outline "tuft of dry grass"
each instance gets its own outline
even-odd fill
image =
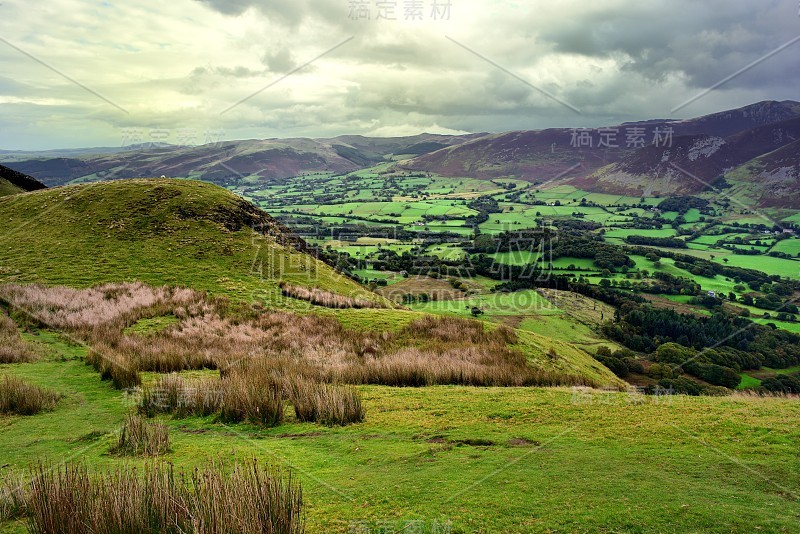
[[[506,345],[516,343],[517,337],[513,330],[504,325],[499,326],[493,330],[486,330],[483,322],[463,318],[442,316],[442,317],[429,315],[416,320],[409,324],[405,330],[415,338],[432,339],[439,341],[476,344],[493,343]]]
[[[23,415],[34,415],[41,412],[54,409],[62,395],[29,383],[16,377],[4,376],[0,381],[0,413],[4,413]]]
[[[100,374],[102,380],[111,380],[115,387],[119,389],[128,389],[136,387],[141,384],[141,379],[134,363],[123,360],[119,355],[112,352],[101,349],[94,348],[87,353],[86,362],[94,367]]]
[[[359,393],[354,387],[321,383],[299,378],[286,380],[285,388],[298,420],[304,422],[314,422],[329,426],[344,426],[350,424],[363,422],[365,418],[365,411]]]
[[[25,342],[20,335],[16,325],[13,320],[8,317],[0,309],[0,364],[19,363],[31,362],[36,359],[36,355]]]
[[[165,286],[155,288],[139,282],[129,283],[109,283],[86,289],[75,289],[63,286],[49,287],[38,285],[22,285],[8,284],[0,286],[0,298],[49,327],[67,330],[88,340],[109,332],[115,333],[120,325],[129,326],[144,317],[162,315],[167,311],[175,311],[183,316],[199,315],[210,311],[215,304],[207,300],[205,295],[186,288],[173,288]]]
[[[232,319],[224,315],[224,302],[209,301],[204,295],[181,289],[149,288],[140,284],[116,284],[78,292],[64,288],[47,288],[36,286],[2,286],[0,296],[15,306],[36,310],[36,316],[67,328],[88,341],[93,349],[88,359],[104,377],[113,380],[117,387],[128,388],[139,385],[138,371],[166,373],[194,369],[218,369],[225,378],[229,367],[260,362],[280,377],[302,377],[315,382],[409,386],[452,384],[479,386],[578,385],[596,385],[588,379],[559,370],[535,369],[515,346],[518,340],[515,331],[504,326],[487,327],[481,322],[462,318],[427,316],[417,319],[398,333],[375,333],[344,328],[335,318],[267,310],[247,318]],[[179,322],[150,335],[125,334],[124,327],[141,317],[168,313],[179,318]],[[229,384],[231,398],[248,399],[247,404],[256,403],[256,396],[251,386],[240,382]],[[257,418],[263,418],[270,402],[277,408],[277,399],[262,398]],[[230,403],[224,415],[233,419],[255,417],[237,412]]]
[[[168,452],[170,447],[168,427],[160,423],[150,422],[142,416],[134,414],[128,414],[116,444],[109,451],[114,454],[140,456],[156,456]]]
[[[368,300],[349,297],[344,296],[317,288],[308,288],[289,284],[282,280],[279,285],[283,295],[293,298],[307,301],[313,304],[330,308],[336,308],[340,309],[351,308],[383,308],[386,307],[377,302]]]
[[[221,420],[228,422],[247,421],[266,426],[277,426],[283,422],[286,402],[291,402],[298,421],[319,423],[329,426],[345,425],[364,421],[365,413],[359,393],[354,387],[321,383],[315,379],[288,373],[286,367],[273,367],[259,360],[239,365],[228,370],[220,380],[188,380],[174,374],[161,377],[150,387],[144,388],[139,405],[140,413],[151,417],[159,413],[167,413],[179,417],[219,414]]]
[[[196,416],[206,416],[220,412],[224,397],[221,381],[208,379],[189,381],[175,374],[170,374],[159,377],[155,384],[142,390],[142,394],[139,404],[139,411],[151,418],[159,413],[173,414],[177,417]]]
[[[0,480],[0,523],[10,520],[25,517],[26,509],[25,477],[12,470],[4,475]]]
[[[265,380],[261,377],[244,374],[235,374],[222,380],[224,396],[220,412],[221,420],[233,423],[245,421],[270,426],[276,426],[282,423],[285,415],[285,402],[281,386],[277,381]]]
[[[143,532],[217,534],[296,534],[304,532],[302,489],[290,474],[273,467],[262,467],[254,460],[227,468],[220,462],[212,462],[189,473],[175,471],[171,464],[146,464],[141,473],[134,466],[126,465],[92,475],[83,463],[52,467],[38,465],[25,496],[29,531],[35,534],[81,534],[88,532],[99,534],[137,534]]]
[[[232,373],[220,380],[202,380],[190,381],[174,374],[161,377],[152,387],[144,388],[139,406],[140,412],[150,416],[160,413],[168,413],[178,417],[209,415],[217,413],[223,421],[233,423],[246,421],[267,426],[276,426],[283,422],[285,411],[285,401],[281,383],[269,377],[239,373]]]

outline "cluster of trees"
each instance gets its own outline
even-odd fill
[[[559,218],[554,220],[550,223],[562,232],[585,232],[597,230],[603,228],[603,225],[595,221],[582,219],[566,218]]]
[[[656,237],[636,235],[630,235],[625,238],[626,242],[634,245],[638,245],[673,248],[687,248],[687,244],[684,240],[674,237]]]
[[[691,359],[694,351],[702,351],[702,357],[710,363],[734,369],[738,372],[744,369],[756,369],[762,366],[777,368],[786,368],[800,363],[800,335],[754,323],[747,319],[722,312],[706,317],[677,313],[671,310],[628,304],[627,311],[621,313],[615,322],[604,325],[603,330],[606,335],[634,351],[652,353],[665,343],[673,343],[686,348]],[[696,369],[704,374],[708,369]],[[706,347],[714,347],[713,350],[702,350]],[[703,363],[698,358],[692,362]]]
[[[549,250],[549,246],[556,238],[555,233],[545,227],[544,229],[536,229],[512,231],[507,231],[496,235],[482,234],[477,236],[470,247],[466,250],[471,253],[483,253],[537,251],[541,251],[545,252]]]
[[[597,360],[608,368],[616,375],[621,378],[626,378],[631,373],[643,374],[645,370],[643,363],[636,358],[634,353],[627,349],[623,349],[612,352],[607,346],[601,346],[594,357]]]
[[[405,273],[409,275],[427,275],[435,278],[444,277],[469,277],[475,275],[475,270],[468,262],[443,260],[437,256],[420,255],[405,251],[401,255],[393,250],[383,250],[378,253],[376,258],[372,260],[372,266],[377,270],[382,270]]]
[[[709,202],[706,200],[701,198],[690,196],[678,196],[674,197],[670,197],[663,200],[658,204],[657,208],[664,212],[677,212],[681,214],[684,214],[693,208],[699,209],[702,213],[706,213],[709,208]]]
[[[652,254],[662,258],[670,258],[675,262],[675,266],[699,276],[713,277],[719,275],[733,280],[737,283],[747,284],[754,291],[772,292],[769,288],[774,284],[781,284],[789,288],[789,293],[794,289],[800,289],[800,282],[783,279],[778,275],[769,275],[761,271],[721,264],[708,260],[677,252],[651,249],[643,246],[632,246],[625,249],[629,254],[646,256]]]
[[[681,295],[698,295],[701,291],[701,285],[688,278],[675,276],[661,271],[657,271],[652,274],[653,278],[652,282],[637,284],[635,288],[644,292],[654,294]]]
[[[619,268],[630,268],[635,267],[635,263],[621,247],[603,242],[601,239],[570,234],[560,236],[551,249],[551,260],[561,257],[572,257],[593,259],[596,266],[601,269],[607,269],[612,272]]]
[[[761,388],[767,391],[777,393],[783,393],[800,394],[800,374],[795,374],[793,375],[778,375],[774,377],[768,378],[762,381]]]
[[[491,213],[498,213],[502,211],[499,206],[498,201],[490,196],[481,196],[467,203],[467,207],[468,207],[479,212],[475,215],[467,217],[465,222],[465,226],[476,226],[488,220]]]

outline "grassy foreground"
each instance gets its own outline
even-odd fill
[[[218,423],[212,418],[162,419],[170,428],[172,452],[165,458],[179,466],[196,466],[212,455],[251,457],[292,467],[303,483],[309,532],[400,532],[412,527],[431,532],[577,532],[611,532],[730,531],[794,532],[800,521],[800,405],[796,401],[735,397],[632,397],[627,394],[568,389],[432,387],[416,388],[360,387],[367,413],[366,422],[338,429],[298,422],[287,412],[287,423],[272,429]],[[43,458],[55,461],[82,459],[93,469],[126,461],[108,453],[131,402],[82,361],[85,350],[48,331],[26,336],[44,356],[36,362],[0,366],[0,371],[64,394],[54,411],[30,417],[0,416],[0,474]],[[0,526],[2,532],[24,532],[23,524],[10,522]]]

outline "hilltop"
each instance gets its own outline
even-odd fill
[[[306,243],[290,234],[269,215],[232,193],[211,184],[189,180],[139,179],[50,189],[0,199],[0,216],[5,224],[0,236],[0,282],[38,282],[84,287],[99,283],[134,279],[153,284],[182,285],[241,300],[272,299],[281,294],[277,284],[282,280],[324,289],[343,296],[379,299],[374,295],[306,253]]]
[[[704,191],[726,172],[799,139],[800,103],[789,101],[767,101],[688,120],[657,119],[593,129],[552,128],[547,130],[510,132],[484,136],[409,159],[400,163],[403,169],[430,172],[450,177],[471,177],[483,179],[514,178],[537,183],[565,183],[586,191],[637,196],[652,194],[686,194]],[[644,132],[640,146],[627,142],[630,131]],[[762,205],[780,205],[780,200],[763,194]],[[664,136],[656,144],[655,131],[663,133],[671,130],[669,141]],[[575,137],[577,130],[586,136],[583,142],[576,143]]]
[[[753,128],[725,137],[703,133],[674,137],[669,146],[647,146],[627,155],[619,162],[612,164],[585,178],[570,181],[573,185],[593,190],[634,195],[647,195],[694,194],[709,190],[724,175],[729,171],[779,149],[797,159],[797,146],[795,141],[800,138],[800,117]],[[758,203],[763,206],[792,206],[779,196],[759,194]],[[763,191],[767,184],[754,181],[750,184]]]

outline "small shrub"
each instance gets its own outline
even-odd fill
[[[139,412],[151,417],[158,413],[168,413],[178,417],[211,415],[217,413],[224,422],[235,423],[247,421],[268,426],[277,426],[284,420],[285,404],[281,386],[275,379],[255,373],[229,372],[222,380],[204,380],[188,381],[174,374],[161,377],[154,386],[143,389],[139,407]]]
[[[621,378],[627,377],[629,373],[629,367],[625,361],[613,356],[596,356],[596,359],[610,370],[617,376]]]
[[[61,396],[59,394],[26,382],[16,377],[4,376],[0,381],[0,413],[9,413],[21,415],[34,415],[42,411],[53,410]]]
[[[168,429],[165,425],[158,423],[151,423],[141,416],[133,414],[129,414],[121,431],[116,444],[112,447],[110,453],[143,456],[156,456],[168,452],[170,445]]]
[[[644,374],[645,370],[644,366],[642,362],[632,357],[626,357],[623,361],[629,368],[630,372],[638,374]]]
[[[102,380],[111,380],[115,388],[120,389],[130,389],[138,386],[142,383],[138,370],[134,367],[134,363],[122,363],[117,355],[108,355],[101,350],[90,350],[86,357],[86,362],[94,367],[100,374]]]
[[[203,416],[211,415],[220,412],[223,400],[223,394],[220,380],[195,380],[190,382],[175,374],[170,374],[159,378],[154,385],[143,389],[139,405],[139,411],[150,418],[159,413],[166,413],[181,417],[192,415]]]

